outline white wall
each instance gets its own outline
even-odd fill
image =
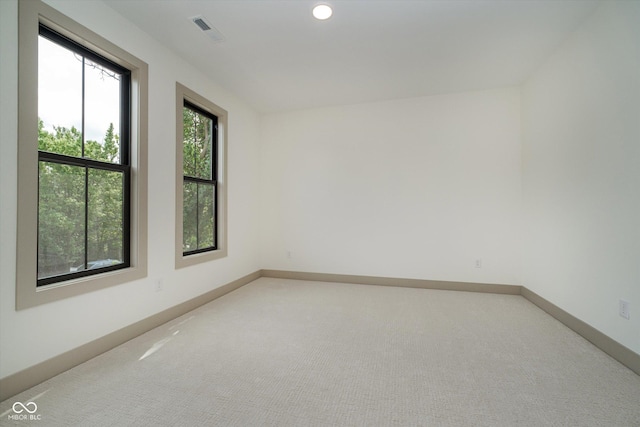
[[[259,130],[259,117],[239,99],[222,89],[102,3],[90,1],[47,1],[51,5],[149,64],[149,212],[148,275],[146,279],[17,312],[15,307],[16,183],[17,70],[17,2],[13,0],[0,0],[1,31],[0,95],[0,174],[2,191],[0,197],[0,334],[2,341],[0,356],[0,377],[4,377],[93,340],[257,270],[260,266],[257,257],[257,229]],[[229,111],[228,181],[229,228],[228,257],[214,262],[175,271],[174,267],[175,110],[175,84],[177,80]],[[165,290],[155,293],[155,281],[161,277]]]
[[[640,354],[640,2],[604,2],[596,12],[527,82],[523,90],[524,147],[523,152],[524,223],[527,234],[523,257],[523,285],[636,352]],[[630,302],[631,320],[626,320],[618,316],[618,300],[622,298]]]
[[[261,187],[261,255],[264,268],[303,271],[489,283],[519,284],[519,224],[521,196],[520,92],[516,87],[482,92],[447,95],[265,115],[262,120]],[[475,259],[482,259],[482,269],[475,268]]]

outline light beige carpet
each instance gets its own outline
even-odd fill
[[[0,404],[1,425],[78,426],[560,426],[640,426],[640,377],[614,360],[521,297],[502,295],[299,281],[262,278]],[[14,402],[36,402],[39,419],[32,422],[8,420]]]

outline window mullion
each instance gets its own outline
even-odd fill
[[[85,271],[88,267],[88,239],[89,205],[89,199],[88,195],[89,187],[89,168],[85,167],[85,192],[84,221],[84,265]]]
[[[85,156],[85,68],[86,70],[85,63],[85,58],[83,54],[82,59],[82,79],[81,86],[82,90],[81,91],[81,124],[81,157],[84,158]]]
[[[213,207],[212,205],[214,219],[213,230],[213,242],[214,248],[218,249],[218,219],[217,221],[218,216],[217,207],[218,209],[217,196],[218,195],[217,188],[217,181],[214,180],[212,187],[214,192],[213,197]]]
[[[194,116],[193,125],[193,140],[194,144],[193,157],[194,172],[197,177],[198,174],[198,170],[197,141],[197,135],[198,121],[199,117],[196,113]]]
[[[200,186],[197,182],[196,185],[196,248],[200,250],[200,220],[199,222],[200,214],[199,216],[200,208],[200,201],[199,194]]]
[[[88,269],[88,216],[89,218],[88,212],[89,204],[88,206],[89,170],[86,165],[84,168],[85,173],[84,180],[85,187],[84,188],[84,261],[84,270]],[[85,159],[85,80],[85,72],[86,68],[85,63],[86,59],[83,54],[82,59],[81,105],[81,157]]]
[[[128,173],[130,166],[128,165],[122,165],[93,160],[86,158],[81,158],[42,151],[38,151],[39,160],[69,165],[84,167],[84,166],[96,169],[118,171]]]

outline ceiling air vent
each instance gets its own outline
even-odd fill
[[[206,31],[211,30],[211,26],[209,26],[201,17],[197,17],[193,19],[193,21],[202,31]]]
[[[202,16],[195,16],[190,18],[189,18],[198,28],[210,38],[216,42],[224,41],[224,35],[218,31],[211,23]]]

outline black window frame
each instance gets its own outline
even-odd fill
[[[84,157],[77,157],[43,151],[38,150],[38,164],[46,162],[85,168],[85,207],[84,270],[38,278],[36,286],[39,287],[103,273],[127,268],[131,266],[131,119],[131,71],[48,27],[44,23],[39,23],[38,35],[45,38],[119,74],[121,78],[120,87],[120,164],[105,162]],[[123,245],[122,251],[123,258],[122,262],[111,266],[87,269],[89,261],[87,257],[88,251],[88,214],[89,204],[88,177],[91,169],[96,170],[103,170],[121,173],[123,177],[122,231]],[[84,156],[84,112],[84,105],[82,111],[82,153]],[[38,249],[37,257],[41,257]],[[83,105],[84,103],[84,88],[83,90]],[[38,182],[38,192],[41,186]],[[39,215],[39,201],[38,203],[38,217]],[[39,229],[37,235],[39,240]]]
[[[187,108],[212,120],[211,149],[211,179],[207,179],[186,175],[184,169],[184,158],[183,161],[183,187],[188,182],[198,184],[208,185],[212,187],[214,192],[213,227],[213,245],[208,247],[185,251],[183,246],[182,256],[186,256],[218,250],[219,223],[218,176],[218,116],[204,109],[183,98],[183,108]],[[182,143],[184,144],[184,128]],[[196,226],[200,222],[196,219]],[[197,230],[196,235],[200,236]],[[184,228],[183,230],[183,240],[184,238]]]

